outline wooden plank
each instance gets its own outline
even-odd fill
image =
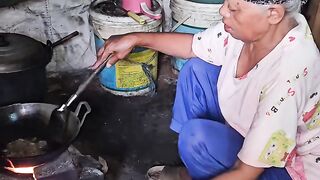
[[[320,47],[320,0],[312,0],[309,5],[308,11],[307,12],[308,22],[314,37],[314,39],[319,49]]]

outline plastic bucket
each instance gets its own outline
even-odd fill
[[[204,30],[206,29],[204,28],[199,28],[188,26],[182,24],[182,25],[179,26],[174,32],[184,33],[188,33],[195,34]],[[184,65],[187,61],[186,59],[181,58],[177,57],[173,57],[171,61],[172,67],[173,65],[174,70],[180,71]],[[177,24],[177,21],[173,20],[173,25]]]
[[[220,14],[219,15],[219,10],[222,4],[218,4],[222,1],[218,0],[213,1],[211,0],[203,0],[198,2],[206,2],[204,3],[200,3],[184,0],[172,0],[170,6],[172,13],[172,17],[174,32],[186,33],[195,34],[202,31],[211,26],[213,26],[220,22],[222,18]],[[183,66],[188,60],[176,57],[173,57],[171,62],[175,70],[180,71]],[[175,25],[178,24],[178,26]]]
[[[127,96],[147,95],[155,91],[155,80],[157,79],[158,57],[158,52],[144,48],[135,48],[126,58],[118,62],[113,66],[109,68],[106,68],[100,73],[99,78],[102,87],[108,91],[116,95]],[[107,39],[111,36],[133,32],[156,32],[160,31],[162,20],[155,20],[143,15],[139,16],[146,20],[146,24],[142,25],[139,24],[129,17],[108,16],[95,11],[94,6],[102,0],[93,3],[90,9],[90,16],[96,33],[102,40],[96,38],[96,46],[98,50],[102,44],[101,41]]]

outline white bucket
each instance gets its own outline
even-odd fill
[[[219,22],[222,18],[220,14],[219,15],[219,10],[222,5],[223,4],[210,4],[198,3],[185,0],[172,0],[170,6],[170,7],[172,11],[172,16],[175,21],[180,22],[188,18],[183,24],[185,25],[202,28],[207,28]]]
[[[159,20],[152,19],[144,15],[139,15],[142,19],[146,20],[146,24],[143,25],[139,24],[130,17],[124,17],[110,16],[99,13],[95,11],[92,7],[93,7],[100,2],[102,2],[105,0],[98,0],[92,4],[90,10],[90,17],[92,21],[92,23],[96,31],[100,34],[103,39],[108,39],[110,36],[115,35],[123,34],[133,32],[159,32],[161,27],[162,21],[161,19]]]
[[[101,85],[109,92],[116,95],[127,96],[136,96],[150,94],[155,90],[155,85],[154,81],[158,78],[157,77],[158,52],[149,49],[141,48],[135,48],[126,58],[118,62],[113,66],[109,68],[105,68],[99,75]],[[110,16],[99,13],[92,8],[97,4],[105,0],[98,0],[91,5],[90,12],[90,16],[97,35],[104,40],[113,35],[118,35],[133,32],[159,32],[161,28],[162,20],[156,20],[144,15],[140,15],[140,17],[147,21],[144,25],[139,24],[130,17],[126,17]]]
[[[213,26],[220,22],[222,18],[220,14],[219,15],[219,10],[222,4],[213,4],[201,3],[193,2],[185,0],[172,0],[170,5],[172,12],[172,17],[173,21],[172,23],[173,27],[171,31],[182,33],[187,33],[194,34],[202,31],[211,26]],[[171,63],[173,66],[174,72],[178,73],[182,68],[187,61],[187,60],[182,58],[176,57],[172,57]]]

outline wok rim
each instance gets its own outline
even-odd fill
[[[0,158],[1,158],[0,163],[3,167],[11,167],[10,161],[15,167],[30,166],[38,166],[42,164],[51,162],[59,157],[62,153],[66,151],[70,145],[71,145],[78,135],[80,131],[81,126],[77,126],[77,130],[74,130],[74,135],[66,142],[62,144],[57,145],[58,147],[49,150],[45,153],[33,156],[17,157],[9,157],[5,156],[2,152]],[[59,106],[58,105],[47,103],[16,103],[9,105],[0,107],[0,113],[8,109],[18,107],[18,109],[22,107],[31,106],[39,106],[55,108]],[[72,115],[76,121],[80,122],[80,120],[73,111],[69,110]],[[1,124],[1,119],[0,122]]]

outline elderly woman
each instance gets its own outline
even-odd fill
[[[179,74],[172,121],[170,128],[179,134],[178,144],[180,157],[185,165],[189,175],[194,179],[236,180],[247,179],[266,179],[270,180],[301,179],[319,179],[320,173],[320,91],[320,58],[319,51],[316,47],[306,20],[299,12],[301,4],[300,0],[226,0],[220,10],[224,22],[195,35],[172,33],[134,33],[115,37],[106,42],[105,46],[99,53],[100,58],[93,67],[97,67],[110,53],[114,54],[107,64],[107,68],[120,59],[124,58],[135,46],[141,46],[154,49],[170,55],[186,58],[191,58]]]

